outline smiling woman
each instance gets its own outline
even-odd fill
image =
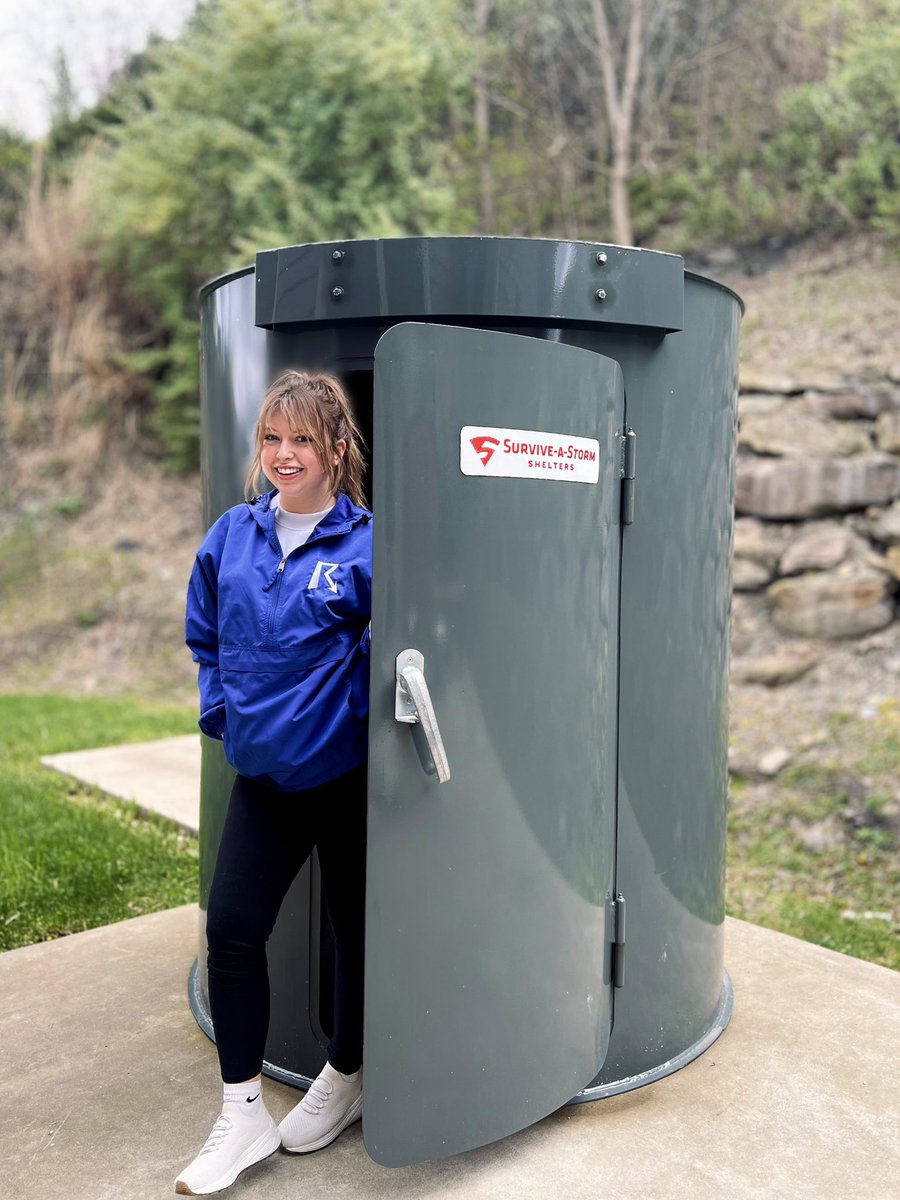
[[[365,506],[362,482],[365,467],[362,436],[356,424],[348,397],[337,378],[324,373],[305,373],[289,370],[277,378],[267,390],[257,421],[254,443],[255,451],[245,479],[245,495],[248,500],[255,497],[261,474],[276,488],[278,505],[283,511],[308,514],[330,509],[339,491],[344,491],[354,504]]]
[[[334,498],[331,479],[320,461],[319,453],[310,436],[292,429],[285,415],[279,411],[274,411],[267,420],[260,454],[261,468],[266,477],[279,491],[279,506],[287,512],[308,514],[321,512],[333,504]],[[336,466],[346,449],[346,442],[342,439],[335,444],[331,456]]]
[[[206,927],[210,1007],[223,1083],[223,1109],[199,1155],[177,1177],[175,1191],[185,1195],[209,1194],[230,1187],[240,1172],[283,1147],[302,1154],[324,1147],[361,1116],[368,677],[371,601],[371,513],[362,506],[362,442],[346,392],[332,375],[286,371],[267,390],[256,422],[254,455],[246,482],[249,497],[263,474],[276,490],[229,509],[213,526],[199,550],[188,589],[186,637],[199,667],[201,730],[224,743],[225,757],[236,771],[209,894]],[[284,898],[316,849],[335,946],[334,1021],[326,1065],[302,1102],[277,1127],[262,1101],[261,1072],[269,1022],[269,986],[265,946]]]

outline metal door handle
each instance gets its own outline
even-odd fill
[[[431,758],[432,770],[428,772],[437,775],[438,783],[450,780],[450,768],[424,674],[424,657],[416,649],[406,649],[396,657],[395,718],[398,722],[420,725]]]

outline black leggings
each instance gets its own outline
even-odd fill
[[[265,947],[288,889],[316,846],[318,853],[327,908],[335,939],[335,994],[334,1035],[328,1047],[328,1061],[339,1071],[350,1074],[360,1068],[362,1056],[366,802],[366,764],[319,787],[301,792],[276,791],[239,775],[234,782],[209,898],[207,921],[209,997],[223,1082],[237,1084],[261,1073],[269,1020],[269,983]]]

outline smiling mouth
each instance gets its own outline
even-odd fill
[[[280,477],[289,478],[298,475],[300,472],[301,468],[280,468],[276,467],[276,474]]]

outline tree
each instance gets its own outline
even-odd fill
[[[605,0],[591,0],[596,55],[601,69],[604,96],[611,143],[610,212],[613,240],[619,244],[632,245],[634,240],[628,186],[632,165],[632,145],[641,65],[647,51],[648,31],[643,0],[627,0],[627,26],[624,35],[615,40],[609,22]]]
[[[488,69],[488,50],[487,31],[494,0],[474,0],[474,36],[476,56],[476,66],[474,84],[475,99],[474,118],[479,163],[481,231],[491,233],[494,227],[494,184],[491,157],[490,103]]]
[[[96,240],[104,262],[157,316],[150,346],[141,352],[142,365],[155,375],[161,426],[173,460],[183,466],[195,461],[197,450],[196,288],[207,277],[250,261],[255,250],[284,243],[467,229],[470,214],[460,211],[451,183],[453,155],[443,138],[456,108],[467,101],[461,44],[451,0],[221,0],[200,8],[184,37],[155,51],[155,69],[142,80],[142,100],[122,107],[120,124],[106,129],[106,148],[96,167]]]
[[[713,57],[744,0],[653,0],[590,0],[589,17],[576,4],[571,16],[582,42],[589,50],[599,70],[606,128],[598,127],[598,154],[609,158],[609,209],[614,241],[633,245],[632,185],[640,165],[647,169],[660,145],[669,141],[672,130],[671,111],[677,108],[676,98],[700,113],[704,124],[703,145],[708,147],[711,78]],[[693,90],[691,76],[699,73],[702,89],[699,98]]]
[[[54,115],[44,143],[46,173],[51,177],[66,177],[78,155],[86,149],[91,141],[105,133],[108,126],[121,124],[123,112],[149,107],[149,102],[142,90],[142,81],[153,69],[153,55],[157,52],[164,52],[162,40],[155,34],[146,49],[128,57],[122,66],[112,72],[105,90],[95,105],[79,112],[74,105],[54,106]]]
[[[855,5],[843,11],[844,35],[832,51],[825,79],[787,92],[783,98],[784,123],[772,143],[763,164],[779,172],[789,190],[802,192],[810,224],[848,228],[868,222],[881,229],[895,242],[899,241],[900,193],[900,2],[896,0],[872,0],[860,10]]]
[[[492,231],[501,234],[576,237],[581,232],[597,237],[598,179],[595,146],[597,115],[592,106],[592,65],[574,32],[565,6],[549,6],[539,0],[493,0],[483,40],[472,25],[467,31],[472,43],[471,60],[486,63],[481,84],[473,78],[475,112],[489,114],[489,138],[478,134],[480,122],[476,114],[471,185],[466,177],[459,183],[461,193],[468,185],[482,215],[486,211],[484,199],[490,178]]]
[[[32,159],[32,148],[26,139],[11,130],[0,126],[0,231],[11,229],[17,220],[28,185]]]
[[[900,169],[900,2],[896,0],[835,0],[825,9],[813,0],[765,0],[744,10],[735,26],[724,78],[721,64],[711,81],[710,98],[714,117],[705,154],[692,156],[682,142],[666,183],[685,247],[707,246],[716,241],[756,244],[802,237],[819,230],[845,231],[866,226],[882,230],[889,239],[896,239]]]
[[[76,94],[65,52],[62,48],[57,48],[54,60],[54,86],[50,102],[50,113],[52,121],[71,121],[75,113],[77,106]]]

